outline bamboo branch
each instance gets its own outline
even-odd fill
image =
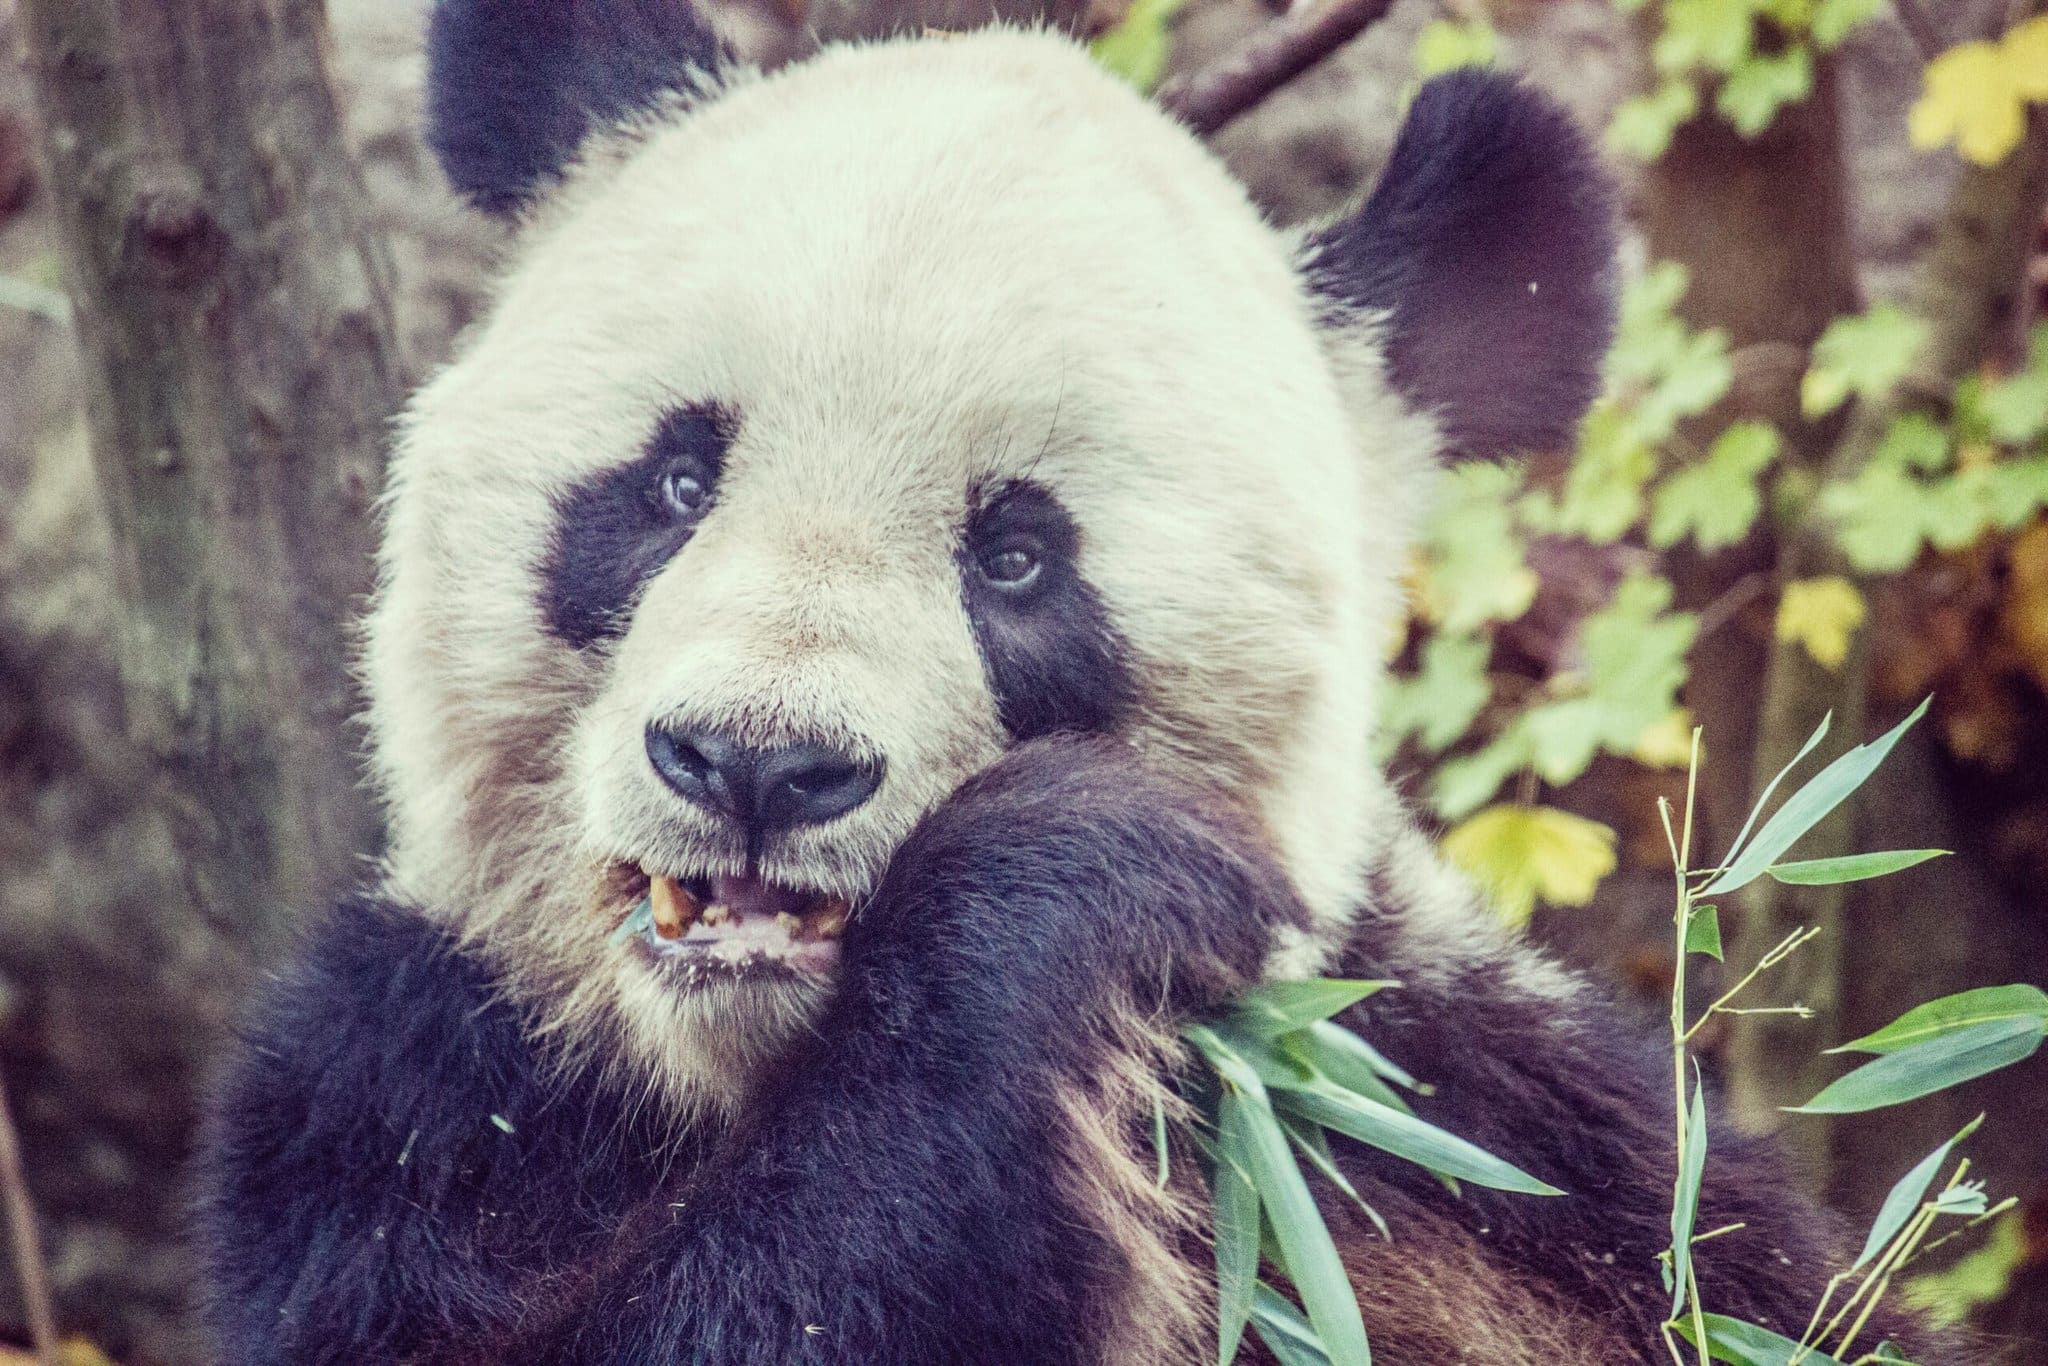
[[[1158,92],[1157,100],[1164,109],[1201,136],[1208,137],[1267,98],[1271,93],[1327,58],[1389,12],[1394,0],[1325,0],[1289,14],[1262,28],[1240,51],[1197,73],[1167,82]]]
[[[6,1221],[32,1343],[41,1366],[59,1366],[55,1321],[47,1272],[21,1158],[18,1136],[9,1112],[4,1077],[0,1077],[0,1201],[4,1201]]]

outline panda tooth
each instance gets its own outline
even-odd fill
[[[727,923],[732,917],[731,908],[723,902],[704,907],[699,918],[706,927],[719,927]]]
[[[668,940],[678,939],[705,913],[701,904],[674,879],[661,874],[650,878],[649,896],[656,937]]]
[[[798,936],[803,926],[802,920],[797,916],[788,912],[779,912],[775,917],[775,924],[787,935],[793,939]]]

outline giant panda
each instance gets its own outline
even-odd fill
[[[1560,445],[1590,400],[1613,316],[1613,201],[1587,142],[1551,104],[1500,75],[1450,74],[1420,88],[1379,186],[1356,212],[1303,235],[1274,230],[1196,139],[1057,35],[1000,28],[834,48],[768,76],[741,68],[682,0],[440,0],[429,27],[431,139],[454,185],[514,233],[490,310],[400,423],[363,660],[374,765],[392,839],[377,883],[315,922],[256,1010],[218,1088],[201,1163],[204,1316],[227,1363],[1184,1363],[1213,1357],[1214,1306],[1199,1179],[1155,1180],[1151,1117],[1175,1107],[1176,1029],[1265,979],[1325,971],[1398,980],[1350,1021],[1431,1087],[1419,1111],[1568,1192],[1555,1200],[1463,1189],[1361,1147],[1339,1157],[1393,1237],[1328,1203],[1382,1363],[1660,1362],[1671,1167],[1669,1059],[1585,983],[1500,932],[1402,809],[1368,744],[1409,539],[1437,463]],[[1711,1306],[1796,1333],[1831,1266],[1826,1226],[1758,1145],[1716,1137],[1701,1227],[1743,1225],[1699,1251]],[[664,913],[651,936],[626,922],[643,897]]]

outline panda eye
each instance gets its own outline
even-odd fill
[[[1040,576],[1042,569],[1042,549],[1035,540],[1016,538],[999,543],[983,551],[977,561],[981,576],[994,586],[1013,591],[1028,587]]]
[[[678,517],[693,518],[701,515],[708,506],[711,494],[710,483],[704,472],[691,464],[665,471],[659,479],[658,490],[662,503],[667,510]]]

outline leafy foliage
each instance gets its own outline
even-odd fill
[[[2027,104],[2048,100],[2048,15],[2016,25],[1997,42],[1967,42],[1938,55],[1926,69],[1924,93],[1909,115],[1909,136],[1915,147],[1931,148],[1952,144],[1964,158],[1985,166],[1999,164],[2017,147],[2024,133]]]

